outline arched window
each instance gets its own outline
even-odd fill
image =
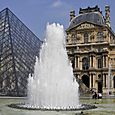
[[[89,61],[88,57],[84,57],[82,60],[82,69],[85,70],[89,69]]]
[[[85,75],[83,75],[82,77],[82,81],[89,89],[90,84],[90,80],[89,76]]]
[[[84,36],[84,43],[88,43],[88,33],[85,33]]]
[[[102,75],[100,73],[98,76],[98,93],[102,93],[102,89],[103,83]]]
[[[98,32],[97,35],[97,41],[99,42],[103,41],[103,32]]]

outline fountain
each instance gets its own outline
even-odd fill
[[[94,105],[90,105],[84,104],[80,105],[79,100],[78,88],[79,86],[74,77],[72,67],[68,59],[68,58],[65,46],[65,35],[64,30],[62,25],[56,24],[55,23],[50,25],[49,24],[47,25],[46,34],[46,39],[43,45],[42,46],[39,59],[36,56],[36,60],[34,72],[33,76],[29,75],[28,84],[28,99],[27,103],[16,104],[12,104],[9,106],[23,109],[42,110],[79,110],[95,108],[95,106]]]

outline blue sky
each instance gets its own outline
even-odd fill
[[[110,5],[111,14],[110,12],[111,18],[111,25],[113,29],[114,32],[115,30],[115,0],[0,0],[0,10],[2,10],[7,7],[24,23],[28,27],[42,40],[43,40],[45,32],[46,25],[49,21],[49,23],[55,23],[53,22],[59,23],[63,25],[64,25],[65,30],[68,26],[69,22],[69,13],[71,10],[75,10],[76,14],[78,14],[80,6],[81,8],[85,8],[89,6],[92,7],[96,5],[98,5],[101,9],[103,13],[104,16],[105,14],[105,5]]]

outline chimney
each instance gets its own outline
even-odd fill
[[[73,10],[71,11],[70,12],[70,22],[75,16],[75,11]]]
[[[110,6],[106,5],[105,8],[105,21],[107,26],[110,27]]]

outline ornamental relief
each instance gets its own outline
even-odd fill
[[[108,32],[107,31],[103,31],[103,35],[104,39],[106,39],[108,35]]]
[[[81,39],[82,36],[79,34],[68,34],[67,37],[67,42],[70,43],[79,43]]]
[[[66,41],[68,42],[66,43],[71,43],[71,34],[68,34],[67,37]]]
[[[79,40],[83,37],[82,36],[81,34],[77,34],[77,40]]]
[[[90,41],[93,42],[94,42],[95,37],[95,33],[93,31],[90,35]]]
[[[76,28],[77,30],[80,29],[85,29],[94,28],[95,26],[93,24],[85,23],[83,24],[82,24]]]
[[[81,50],[84,52],[85,51],[89,51],[91,50],[87,47],[85,47]]]

